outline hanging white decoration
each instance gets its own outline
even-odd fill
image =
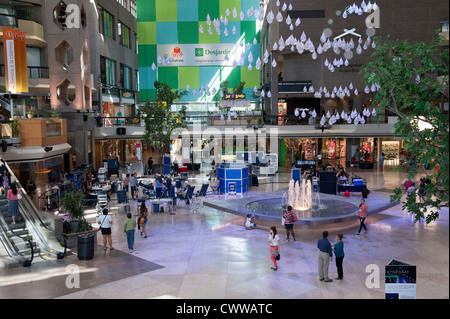
[[[298,117],[300,113],[298,108],[296,108],[294,112],[294,114],[297,118]]]
[[[297,18],[295,22],[295,26],[299,26],[301,22],[300,18]]]
[[[188,91],[189,93],[190,88],[188,84],[186,86],[186,91]]]
[[[285,21],[287,25],[290,25],[291,23],[291,19],[289,14],[288,13],[286,20]]]
[[[235,7],[232,12],[233,16],[233,18],[237,18],[237,11]]]
[[[240,19],[241,21],[244,20],[245,16],[243,12],[241,11],[240,15]]]
[[[283,21],[283,17],[281,13],[282,12],[278,12],[276,18],[276,19],[278,22],[282,22]]]
[[[273,12],[271,11],[267,14],[266,19],[269,24],[271,24],[273,22],[274,16]]]
[[[156,66],[154,62],[153,61],[151,68],[153,69],[151,70],[156,70]]]
[[[199,29],[199,33],[203,33],[204,31],[202,24],[200,24]]]
[[[267,96],[269,98],[271,98],[271,91],[268,91]]]
[[[248,68],[249,71],[252,71],[252,65],[253,64],[249,63]]]
[[[287,6],[285,2],[282,7],[282,11],[285,11],[287,8]]]
[[[311,115],[313,118],[317,117],[317,113],[315,109],[314,108],[311,114]]]
[[[256,62],[256,65],[255,66],[257,70],[259,70],[261,66],[261,61],[259,57],[258,58]]]
[[[301,114],[301,117],[304,118],[306,117],[306,113],[304,109],[303,110]]]

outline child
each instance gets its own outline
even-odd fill
[[[337,242],[334,246],[333,250],[336,258],[336,264],[338,276],[335,280],[342,280],[343,278],[343,268],[344,248],[344,244],[342,240],[343,238],[343,234],[339,232],[336,237]]]
[[[245,225],[246,229],[249,230],[257,226],[253,223],[252,220],[253,219],[250,213],[249,215],[248,213]]]

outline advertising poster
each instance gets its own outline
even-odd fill
[[[412,265],[396,260],[392,260],[389,264],[385,266],[385,299],[416,299],[416,266]]]

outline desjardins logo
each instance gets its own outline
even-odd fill
[[[195,55],[196,57],[200,57],[208,55],[215,55],[215,56],[219,55],[223,55],[230,54],[231,52],[231,51],[227,49],[221,50],[217,50],[219,49],[212,50],[200,48],[196,48],[195,51]]]
[[[203,48],[196,48],[195,51],[195,56],[199,56],[200,57],[204,55],[204,51]]]

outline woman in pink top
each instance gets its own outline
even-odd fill
[[[7,193],[7,199],[9,200],[8,207],[8,216],[13,218],[12,219],[12,224],[16,224],[15,219],[19,214],[18,197],[18,195],[20,192],[15,183],[12,183],[10,188]]]
[[[360,222],[360,226],[357,234],[359,235],[364,226],[365,232],[367,232],[367,228],[364,222],[367,216],[368,208],[369,207],[365,204],[365,200],[363,199],[362,199],[360,204],[358,207],[358,215]]]

